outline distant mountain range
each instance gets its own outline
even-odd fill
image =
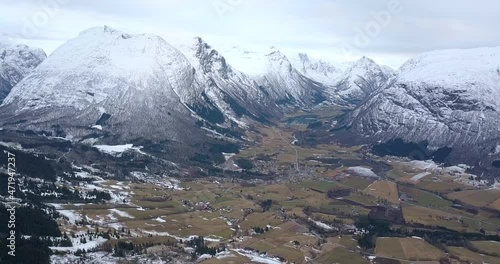
[[[340,126],[344,126],[351,137],[362,142],[385,142],[391,139],[399,138],[409,142],[418,142],[427,141],[430,149],[445,147],[453,149],[448,160],[474,165],[498,176],[498,167],[494,166],[496,160],[500,160],[500,54],[500,47],[463,50],[447,50],[424,53],[406,62],[399,70],[396,77],[391,85],[372,94],[369,99],[354,110]]]
[[[240,59],[252,67],[252,71],[246,72],[244,67],[240,71],[220,53],[200,38],[194,38],[186,42],[173,46],[160,37],[146,34],[132,35],[107,27],[98,27],[84,31],[77,37],[64,44],[12,89],[2,105],[1,119],[4,125],[15,129],[41,131],[76,139],[88,138],[90,134],[105,133],[120,142],[137,138],[165,139],[183,142],[192,140],[192,136],[186,137],[188,130],[192,134],[207,134],[214,137],[241,138],[237,130],[245,129],[250,121],[265,122],[296,109],[308,109],[330,99],[333,94],[339,102],[347,103],[367,96],[354,87],[356,78],[387,80],[390,76],[377,77],[383,73],[373,61],[364,58],[342,71],[322,62],[311,62],[304,53],[297,56],[302,59],[302,65],[296,68],[285,55],[273,47],[269,53],[260,54],[238,50],[228,53],[230,58],[239,52]],[[335,81],[322,83],[319,74],[324,74],[324,80],[335,77],[342,86],[342,92],[337,94]]]
[[[320,105],[335,104],[356,107],[338,125],[338,131],[348,131],[349,141],[376,143],[398,138],[413,142],[428,141],[431,148],[448,147],[454,149],[450,157],[455,160],[490,167],[493,161],[500,159],[500,134],[497,129],[500,122],[500,47],[465,50],[450,50],[425,53],[410,60],[396,72],[365,57],[353,62],[329,62],[311,58],[305,53],[286,55],[273,46],[266,52],[250,51],[240,47],[219,51],[200,38],[172,44],[157,36],[148,34],[132,35],[107,27],[99,27],[86,30],[60,47],[47,58],[43,51],[20,45],[0,44],[0,116],[2,128],[17,130],[28,130],[90,143],[103,142],[125,143],[135,140],[166,140],[193,144],[211,139],[234,142],[244,140],[244,133],[254,122],[269,123],[286,114],[300,109],[308,110]]]

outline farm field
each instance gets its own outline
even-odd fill
[[[500,257],[500,242],[494,241],[472,241],[471,244],[474,247],[480,252],[484,254],[493,255]]]
[[[322,254],[316,259],[317,263],[326,264],[336,263],[363,264],[369,264],[370,262],[366,259],[365,259],[360,255],[354,252],[352,252],[342,246],[338,246]]]
[[[453,200],[459,200],[474,206],[494,208],[500,203],[500,194],[493,190],[481,190],[456,181],[447,175],[422,174],[426,169],[410,167],[408,162],[390,158],[363,156],[363,147],[345,147],[333,144],[323,144],[307,147],[291,144],[297,131],[289,127],[271,128],[265,127],[249,136],[260,143],[244,149],[227,160],[224,169],[228,170],[233,158],[245,158],[256,166],[254,172],[270,173],[264,177],[240,179],[208,176],[201,178],[187,178],[168,186],[157,183],[120,182],[115,180],[96,183],[96,186],[124,194],[113,199],[114,204],[87,204],[61,205],[61,211],[66,210],[92,222],[87,226],[76,226],[66,219],[61,230],[67,232],[86,232],[89,226],[130,231],[121,233],[119,239],[114,238],[109,242],[114,247],[118,242],[140,244],[173,244],[182,240],[185,244],[179,243],[172,248],[188,247],[186,242],[202,236],[208,247],[225,248],[225,253],[206,259],[192,260],[198,263],[278,263],[278,257],[289,263],[344,263],[381,264],[404,263],[436,264],[445,254],[440,234],[425,233],[426,241],[412,236],[416,233],[449,230],[491,235],[500,227],[500,219],[494,211],[479,208],[473,210],[455,205]],[[475,247],[488,254],[500,250],[497,244],[490,241],[475,241],[470,243],[460,242],[470,248]],[[475,261],[482,256],[465,248],[449,247],[459,259]],[[369,178],[350,171],[351,167],[361,167],[372,170],[379,178]],[[301,171],[295,171],[295,150],[297,150]],[[366,219],[371,224],[362,227]],[[496,257],[488,256],[495,264]],[[363,243],[366,235],[368,248]],[[342,165],[335,164],[340,158]],[[481,240],[491,239],[484,236]]]
[[[500,210],[500,190],[492,189],[494,190],[478,190],[464,191],[451,193],[447,195],[448,198],[454,200],[459,200],[464,203],[478,207],[488,207],[493,209]]]
[[[461,247],[447,247],[448,252],[453,255],[457,258],[462,261],[467,261],[474,264],[491,263],[500,263],[500,258],[489,256],[471,251],[469,249]]]
[[[465,229],[465,228],[459,221],[459,216],[455,215],[439,210],[419,206],[413,205],[405,204],[402,206],[403,216],[407,223],[416,223],[425,225],[430,226],[439,226],[458,231]]]
[[[342,179],[339,181],[342,185],[350,187],[354,189],[361,190],[362,190],[366,189],[369,185],[373,183],[375,181],[372,179],[364,178],[360,177],[350,176],[351,177],[346,177]]]
[[[397,186],[397,184],[393,182],[385,180],[380,180],[382,181],[377,181],[367,187],[364,191],[365,193],[381,199],[386,200],[390,203],[395,204],[400,204]]]
[[[402,260],[419,261],[436,261],[440,259],[444,256],[444,252],[426,242],[422,239],[418,238],[395,238],[379,237],[376,242],[375,254],[379,257],[384,257],[398,259]]]
[[[436,208],[437,207],[449,207],[453,205],[453,202],[442,198],[441,197],[430,192],[410,187],[400,185],[398,188],[401,193],[404,193],[410,198],[417,204],[421,206]]]

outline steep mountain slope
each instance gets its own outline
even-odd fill
[[[199,42],[195,47],[197,63],[191,60],[160,37],[152,35],[130,35],[107,27],[85,30],[76,38],[69,41],[58,49],[31,74],[16,86],[5,100],[0,109],[0,118],[5,126],[18,129],[50,132],[54,135],[64,135],[69,138],[80,139],[91,137],[100,138],[105,135],[118,141],[124,141],[137,139],[168,140],[179,142],[204,142],[206,133],[218,136],[238,136],[234,132],[239,129],[236,118],[246,113],[236,113],[237,103],[259,95],[249,81],[236,88],[239,78],[244,79],[239,73],[232,72],[223,59],[204,44]],[[258,108],[250,115],[259,115]],[[240,91],[238,99],[231,97]]]
[[[311,107],[322,102],[326,99],[325,94],[326,86],[307,77],[294,67],[285,55],[273,46],[269,51],[261,52],[250,51],[237,47],[233,47],[232,49],[224,51],[224,55],[232,64],[236,68],[252,77],[258,84],[261,90],[268,96],[274,100],[276,104],[283,106],[294,107]]]
[[[331,101],[336,102],[352,104],[358,104],[373,92],[385,86],[395,75],[395,71],[389,67],[379,65],[369,58],[363,57],[357,61],[349,62],[334,62],[315,59],[310,58],[306,53],[300,53],[295,56],[290,56],[292,64],[304,75],[313,80],[329,87],[326,91]]]
[[[271,117],[275,117],[281,115],[280,110],[276,104],[262,91],[254,80],[230,66],[224,57],[201,38],[197,37],[189,40],[169,40],[169,43],[173,43],[186,57],[196,70],[196,78],[199,84],[204,87],[204,92],[209,100],[213,102],[229,120],[244,126],[240,119],[243,117],[249,118],[260,121],[264,121]]]
[[[348,117],[344,123],[350,134],[356,134],[361,141],[375,142],[398,138],[413,142],[428,141],[431,147],[449,147],[454,148],[448,160],[458,162],[465,162],[485,168],[491,168],[492,161],[500,158],[500,133],[498,129],[500,122],[500,75],[500,47],[463,50],[448,50],[425,53],[410,60],[401,67],[397,79],[393,85],[375,94]]]
[[[369,58],[364,57],[355,62],[336,79],[335,88],[335,92],[343,99],[351,103],[359,103],[372,93],[385,87],[395,74],[389,67],[379,65]]]
[[[25,45],[16,45],[11,43],[6,39],[1,38],[0,41],[0,103],[4,100],[14,86],[19,82],[44,60],[46,58],[46,54],[40,49],[31,48]]]

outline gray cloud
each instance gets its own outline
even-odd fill
[[[0,33],[27,42],[40,44],[50,51],[58,43],[75,36],[81,31],[89,27],[107,25],[135,33],[148,32],[171,37],[178,35],[201,36],[214,46],[231,45],[262,47],[274,45],[284,50],[308,52],[317,56],[335,59],[345,59],[345,46],[354,47],[356,51],[353,56],[367,55],[382,63],[397,67],[408,58],[418,53],[431,50],[450,48],[465,48],[500,45],[500,31],[496,29],[500,19],[497,13],[500,8],[500,2],[492,0],[460,1],[444,0],[376,0],[366,1],[318,0],[312,1],[290,0],[180,0],[176,1],[158,0],[141,1],[131,0],[88,0],[84,1],[72,0],[0,0]],[[403,11],[391,15],[390,23],[381,27],[375,36],[370,37],[367,45],[357,45],[356,41],[367,26],[375,21],[373,14],[387,11],[390,1],[400,1]]]

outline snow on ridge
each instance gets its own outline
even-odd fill
[[[93,145],[93,146],[102,152],[110,154],[117,154],[122,153],[133,148],[133,144],[125,144],[123,145]]]
[[[235,46],[233,48],[222,51],[223,55],[230,63],[234,67],[240,71],[251,76],[260,76],[265,74],[268,70],[269,62],[265,52],[260,52],[248,50],[240,47]]]
[[[460,90],[465,88],[468,92],[476,94],[481,93],[488,96],[483,96],[485,99],[490,98],[489,102],[495,105],[500,106],[497,99],[500,95],[500,91],[498,84],[500,81],[500,46],[495,47],[488,47],[469,49],[456,49],[433,51],[420,54],[403,64],[399,70],[398,82],[403,83],[419,83],[424,82],[430,85],[435,85],[443,87],[447,89]]]

